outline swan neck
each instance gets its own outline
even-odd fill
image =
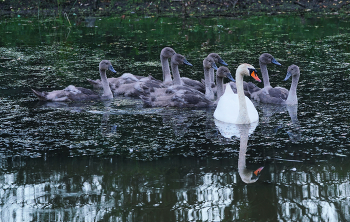
[[[101,81],[103,89],[103,94],[102,96],[108,99],[112,99],[113,97],[112,91],[111,91],[108,80],[107,81],[106,70],[100,70]]]
[[[237,119],[237,124],[248,124],[250,123],[250,119],[248,113],[246,101],[244,92],[243,83],[243,76],[237,69],[236,74],[236,85],[238,98],[239,104],[239,113]]]
[[[220,98],[224,93],[224,89],[223,78],[218,76],[216,77],[217,87],[217,100],[221,99]]]
[[[161,55],[160,56],[161,63],[163,74],[163,81],[164,83],[168,83],[172,82],[171,74],[170,72],[169,63],[167,58]]]
[[[183,85],[181,80],[179,72],[178,65],[176,65],[172,63],[171,66],[173,73],[173,84],[176,85]]]
[[[268,73],[267,66],[266,64],[259,61],[259,63],[262,75],[264,86],[264,88],[269,87],[270,87],[269,77]]]
[[[297,110],[298,106],[297,104],[292,105],[291,103],[291,105],[287,105],[287,109],[289,114],[291,118],[292,123],[294,124],[298,124],[297,114]]]
[[[208,69],[204,67],[204,73],[205,89],[205,97],[210,100],[214,100],[214,93],[211,86],[212,86],[211,81],[211,76],[210,69]]]
[[[286,101],[286,104],[296,104],[298,103],[297,99],[297,95],[296,90],[297,92],[297,88],[299,77],[300,76],[293,76],[292,81],[292,82],[289,92],[288,97]]]
[[[215,75],[214,70],[215,69],[211,68],[209,69],[210,81],[212,84],[215,84]]]
[[[246,156],[248,140],[248,134],[242,133],[240,135],[240,148],[239,152],[238,167],[239,171],[241,171],[245,169],[246,167]]]

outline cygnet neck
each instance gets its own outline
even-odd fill
[[[214,93],[212,89],[211,78],[210,73],[210,69],[213,69],[211,68],[204,67],[204,72],[205,88],[205,97],[210,100],[214,100]]]
[[[270,85],[268,72],[267,68],[267,64],[260,61],[259,62],[259,63],[263,79],[264,87],[265,88],[271,87]]]
[[[103,99],[113,99],[113,94],[110,88],[108,80],[107,81],[106,71],[105,69],[101,70],[100,68],[100,73],[101,81],[103,89],[103,96],[102,94]]]
[[[170,84],[172,81],[169,65],[168,59],[165,57],[161,55],[160,54],[161,66],[162,64],[163,78],[163,83],[166,84]]]
[[[299,79],[299,75],[295,75],[295,77],[293,74],[292,81],[292,82],[287,99],[285,103],[288,104],[296,104],[298,103],[297,96],[297,92],[296,94],[297,88],[297,87]]]
[[[183,85],[183,83],[180,77],[178,66],[177,64],[171,63],[171,66],[173,74],[173,84],[176,85]]]
[[[224,84],[223,82],[224,78],[219,76],[216,76],[217,90],[217,100],[221,99],[220,98],[224,93]]]

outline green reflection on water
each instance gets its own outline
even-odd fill
[[[122,221],[182,221],[217,215],[224,219],[273,221],[277,218],[294,220],[321,218],[325,220],[335,218],[348,219],[349,166],[346,159],[349,154],[349,121],[348,114],[350,84],[348,70],[350,64],[349,39],[349,23],[338,17],[321,17],[272,16],[237,19],[218,18],[206,19],[151,18],[127,20],[117,18],[78,18],[70,20],[73,26],[69,27],[66,21],[51,19],[46,20],[7,18],[0,22],[1,37],[0,42],[0,138],[2,173],[2,209],[10,209],[11,215],[3,214],[2,221],[12,218],[20,220],[23,215],[39,220],[57,217],[67,221],[79,217],[87,220],[111,218]],[[239,143],[238,139],[224,139],[215,127],[211,110],[145,109],[139,100],[115,99],[109,104],[73,104],[41,103],[30,93],[30,88],[50,90],[59,89],[70,84],[89,87],[86,78],[98,78],[97,65],[101,59],[110,59],[119,74],[129,72],[161,78],[159,52],[165,46],[171,46],[179,53],[184,54],[194,67],[183,67],[180,72],[197,79],[203,78],[202,60],[210,51],[219,53],[233,72],[238,63],[249,62],[258,68],[258,57],[263,52],[270,52],[283,66],[268,66],[272,85],[289,87],[291,82],[282,82],[288,65],[295,63],[299,65],[302,73],[298,90],[298,123],[294,123],[286,110],[266,114],[261,104],[256,105],[262,121],[248,140],[247,162],[250,167],[266,166],[258,183],[249,186],[240,181],[236,169]],[[339,214],[322,214],[330,210],[336,209]],[[216,214],[218,208],[223,214]]]
[[[147,18],[127,20],[112,17],[108,18],[76,18],[70,27],[60,20],[54,19],[38,20],[34,18],[7,18],[0,22],[0,28],[4,33],[0,41],[0,50],[2,57],[14,60],[5,61],[1,68],[10,68],[11,78],[18,81],[3,80],[2,88],[6,85],[13,87],[25,85],[38,88],[59,88],[69,84],[88,84],[80,80],[87,78],[96,78],[96,64],[103,58],[112,60],[119,74],[129,72],[145,75],[152,74],[155,78],[160,78],[159,65],[159,52],[165,46],[171,46],[186,57],[193,64],[194,68],[183,67],[184,73],[190,73],[189,77],[202,79],[201,59],[211,52],[220,52],[225,61],[229,61],[229,65],[234,68],[240,63],[249,62],[258,67],[257,58],[261,52],[271,52],[280,62],[304,62],[306,58],[324,57],[332,51],[339,49],[343,55],[348,57],[349,46],[344,35],[349,29],[349,24],[338,17],[324,17],[320,18],[287,16],[275,16],[271,17],[251,17],[243,19],[231,19],[223,18],[209,19]],[[23,79],[24,76],[37,78],[35,82]],[[312,66],[313,70],[319,70],[318,66]],[[274,67],[270,67],[274,71],[281,72]],[[333,41],[327,49],[328,41]],[[19,77],[16,73],[23,73]]]

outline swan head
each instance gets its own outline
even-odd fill
[[[212,68],[216,70],[218,69],[215,63],[215,60],[214,59],[210,57],[206,57],[203,61],[203,66],[205,69],[209,69]]]
[[[192,66],[192,64],[188,62],[184,56],[180,54],[176,54],[178,53],[174,54],[171,58],[171,63],[174,65],[180,65],[185,64],[191,66]]]
[[[216,53],[211,53],[207,56],[210,57],[213,59],[214,59],[215,63],[217,63],[227,66],[228,64]]]
[[[263,53],[259,58],[259,62],[264,64],[268,64],[273,63],[277,65],[281,65],[280,63],[276,61],[276,60],[271,54],[267,53]]]
[[[116,72],[112,66],[110,61],[108,60],[102,60],[99,65],[99,70],[104,71],[109,70],[113,72],[113,73],[117,73]]]
[[[294,65],[291,65],[288,67],[287,74],[284,80],[284,81],[288,80],[291,76],[300,76],[300,71],[298,66],[293,64]]]
[[[261,81],[257,75],[257,71],[252,65],[245,63],[240,65],[239,65],[236,71],[236,73],[240,73],[241,75],[250,76],[256,80],[256,81],[261,82]]]
[[[166,47],[162,49],[161,52],[161,56],[164,57],[168,59],[172,57],[176,52],[174,51],[175,50],[169,47]]]
[[[248,168],[239,169],[239,174],[243,182],[248,184],[257,182],[258,178],[259,179],[261,172],[262,171],[264,167],[261,167],[254,171],[246,169]]]
[[[222,66],[218,68],[216,74],[217,76],[222,78],[226,77],[231,80],[231,81],[236,82],[234,78],[232,76],[229,69],[226,67]]]

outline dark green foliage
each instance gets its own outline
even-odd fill
[[[244,14],[253,13],[269,13],[274,14],[288,12],[298,12],[302,13],[309,12],[337,12],[341,10],[345,11],[350,9],[350,1],[328,1],[324,0],[312,1],[302,0],[296,1],[274,0],[222,0],[218,1],[202,0],[46,0],[42,1],[34,0],[7,0],[5,1],[0,1],[0,15],[18,14],[23,15],[32,15],[61,14],[61,12],[72,13],[83,15],[113,15],[117,14],[120,16],[135,15],[158,16],[180,16],[184,17],[191,16],[223,16],[236,17]]]

